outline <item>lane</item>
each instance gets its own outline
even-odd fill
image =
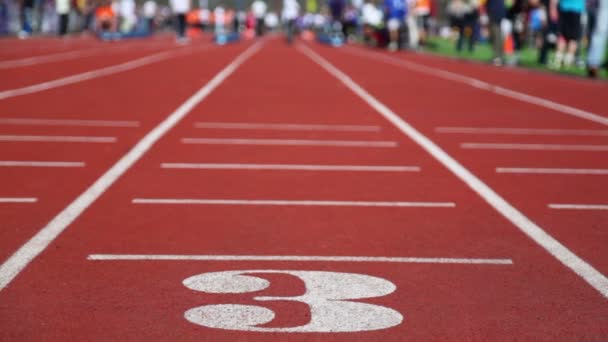
[[[369,67],[369,59],[346,52],[320,49],[327,56],[356,80],[365,84],[371,93],[428,136],[432,137],[444,149],[552,235],[605,275],[608,271],[608,256],[604,250],[595,247],[608,243],[608,237],[605,230],[600,228],[608,223],[604,214],[595,212],[583,215],[570,213],[569,218],[547,209],[547,203],[605,203],[606,197],[604,189],[608,187],[608,179],[604,177],[561,175],[521,175],[499,174],[495,172],[495,167],[582,168],[606,168],[605,151],[598,147],[593,151],[482,150],[463,149],[461,144],[471,141],[493,144],[526,144],[539,145],[566,144],[604,146],[607,140],[603,135],[576,136],[534,135],[517,136],[494,134],[481,135],[461,134],[442,134],[435,131],[436,127],[501,127],[510,128],[603,130],[602,125],[562,114],[488,93],[481,89],[477,89],[450,82],[437,83],[437,78],[383,63],[373,64],[378,73],[364,74],[365,67]],[[430,101],[438,92],[442,92],[443,102]],[[417,94],[403,102],[403,94]],[[387,77],[392,72],[396,77]]]
[[[395,55],[353,47],[344,50],[350,54],[363,57],[369,60],[389,64],[410,70],[420,74],[431,75],[437,78],[470,87],[484,90],[487,92],[524,103],[535,104],[529,108],[547,108],[595,122],[608,126],[608,113],[601,103],[601,96],[606,90],[608,86],[603,82],[598,82],[575,78],[569,78],[540,73],[529,72],[519,69],[506,69],[493,70],[491,66],[483,64],[467,63],[426,55]]]
[[[0,332],[5,339],[32,339],[40,335],[55,339],[86,337],[117,339],[244,340],[390,340],[419,339],[457,340],[468,339],[497,340],[523,335],[532,339],[591,339],[607,335],[608,311],[600,295],[515,229],[441,165],[310,60],[281,41],[273,41],[246,63],[171,131],[91,207],[4,291],[0,292],[0,317],[10,328]],[[166,205],[153,207],[131,203],[134,198],[179,196],[196,198],[303,199],[375,201],[438,200],[457,204],[451,208],[426,208]],[[406,173],[349,172],[338,173],[285,170],[178,170],[160,168],[162,162],[369,165],[419,164],[422,172]],[[180,139],[193,134],[216,138],[247,134],[247,138],[286,139],[377,139],[398,141],[398,148],[349,149],[323,146],[180,145]],[[361,125],[381,126],[380,132],[293,132],[262,130],[235,133],[233,129],[204,130],[195,127],[196,122],[235,122]],[[277,298],[302,295],[311,288],[314,296],[327,289],[345,311],[328,319],[323,310],[311,313],[319,323],[311,327],[310,304]],[[223,323],[202,318],[202,313],[225,314],[231,310],[253,324],[266,322],[272,309],[276,320],[251,329],[227,318],[222,329],[201,327]],[[441,259],[499,259],[513,262],[498,264],[385,262],[389,260],[436,260]],[[87,260],[97,255],[168,255],[180,260]],[[357,63],[332,50],[319,49],[322,53],[351,66]],[[355,302],[372,304],[352,315],[352,306],[341,306],[351,297]],[[328,261],[324,258],[369,257],[370,262]],[[328,327],[349,333],[319,333]],[[210,256],[201,260],[188,260],[188,256]],[[242,272],[261,278],[235,277]],[[361,317],[371,318],[361,326]],[[287,336],[285,331],[301,331]],[[531,322],[544,322],[531,328]],[[272,260],[268,256],[286,257]],[[94,321],[100,324],[79,324]]]
[[[18,248],[97,178],[121,156],[125,154],[144,134],[157,124],[181,102],[199,87],[208,81],[223,64],[224,59],[232,58],[246,46],[238,45],[221,50],[214,49],[193,53],[130,71],[88,81],[86,86],[75,84],[31,95],[3,100],[0,112],[0,134],[19,136],[103,136],[114,137],[113,143],[103,143],[23,141],[1,141],[0,160],[17,162],[32,161],[45,162],[62,161],[87,163],[83,168],[64,168],[0,167],[1,189],[0,196],[40,197],[38,204],[26,206],[20,205],[0,205],[0,220],[5,228],[0,233],[0,259],[4,261]],[[190,72],[189,68],[197,68],[197,73]],[[155,87],[143,87],[152,83]]]

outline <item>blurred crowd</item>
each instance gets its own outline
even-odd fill
[[[247,38],[264,35],[268,31],[283,29],[290,43],[297,33],[303,40],[325,37],[328,42],[340,44],[347,41],[358,41],[368,45],[395,51],[403,49],[417,49],[432,44],[435,37],[453,40],[455,51],[474,51],[476,44],[489,42],[493,52],[493,64],[517,64],[521,49],[536,49],[539,63],[557,69],[577,65],[588,68],[590,76],[596,76],[606,54],[606,41],[608,34],[608,0],[266,0],[210,0],[168,0],[0,0],[0,34],[16,34],[22,39],[36,33],[63,35],[76,32],[124,36],[129,35],[148,35],[158,30],[175,29],[178,42],[187,42],[192,35],[208,30],[218,35],[237,33]]]

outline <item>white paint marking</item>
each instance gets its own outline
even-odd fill
[[[417,63],[383,55],[379,55],[376,53],[350,49],[344,52],[382,61],[389,64],[405,68],[409,70],[434,76],[439,78],[464,84],[502,96],[543,107],[572,116],[604,125],[608,126],[608,118],[591,112],[559,103],[539,97],[530,95],[499,86],[470,77]]]
[[[608,145],[582,145],[550,144],[527,144],[505,143],[461,143],[460,146],[464,149],[478,149],[501,150],[522,150],[545,151],[608,151]]]
[[[367,262],[390,263],[412,263],[435,264],[479,264],[502,265],[513,265],[512,259],[464,258],[446,258],[442,257],[438,258],[422,257],[372,257],[350,256],[301,256],[279,255],[153,255],[131,254],[92,254],[87,257],[88,260],[107,261],[143,261],[147,260],[158,261],[288,261],[333,262]]]
[[[0,124],[13,125],[51,126],[73,126],[96,127],[140,127],[140,122],[136,121],[122,121],[100,120],[87,120],[65,119],[47,119],[25,118],[0,118]]]
[[[103,137],[81,136],[43,136],[21,135],[0,135],[0,142],[65,142],[88,143],[114,143],[118,140],[114,137]]]
[[[43,251],[75,220],[93,203],[120,177],[130,168],[159,140],[215,89],[227,79],[239,66],[260,49],[261,45],[257,43],[246,50],[237,57],[204,86],[182,104],[164,120],[147,134],[126,154],[87,189],[75,200],[71,203],[25,244],[20,248],[0,266],[0,291],[6,287],[28,264]]]
[[[232,164],[210,163],[162,163],[160,168],[169,169],[209,169],[232,170],[286,170],[309,171],[351,171],[374,172],[419,172],[421,167],[415,166],[382,166],[360,165],[308,165],[286,164]]]
[[[86,163],[82,162],[73,162],[51,161],[0,161],[0,167],[38,167],[61,168],[84,167]]]
[[[548,207],[552,209],[571,210],[608,210],[608,204],[549,204]]]
[[[515,226],[563,264],[578,275],[606,298],[608,298],[608,278],[575,254],[518,210],[446,152],[366,91],[349,77],[310,49],[299,45],[299,49],[332,75],[339,80],[406,135],[412,139],[480,196],[498,212],[511,222]]]
[[[188,53],[194,51],[189,49],[187,50],[171,50],[158,53],[119,64],[101,68],[81,73],[53,80],[10,90],[0,91],[0,101],[9,98],[43,91],[96,78],[131,70],[137,68]]]
[[[37,198],[15,198],[3,197],[5,198],[0,198],[0,203],[35,203],[37,202]]]
[[[438,127],[434,130],[439,133],[452,134],[485,134],[498,135],[496,134],[505,135],[538,135],[561,136],[608,136],[608,130],[591,130],[569,129],[543,129],[521,128],[494,128],[466,127]]]
[[[499,167],[495,169],[497,173],[527,174],[555,174],[578,175],[608,175],[608,169],[587,169],[565,168],[534,168],[512,167]]]
[[[397,142],[389,141],[365,141],[343,140],[325,140],[283,139],[256,139],[234,138],[182,138],[181,141],[184,144],[208,144],[231,145],[266,145],[289,146],[325,146],[348,147],[367,147],[390,148],[399,146]]]
[[[161,204],[184,205],[192,204],[205,205],[242,205],[265,206],[334,206],[357,207],[429,207],[452,208],[456,206],[454,202],[400,202],[378,201],[336,201],[314,200],[246,200],[238,199],[234,200],[224,199],[167,199],[159,198],[155,199],[147,198],[136,198],[132,200],[132,204]]]
[[[196,128],[227,129],[254,130],[277,130],[300,131],[338,131],[377,132],[381,131],[381,127],[372,125],[338,125],[316,124],[295,124],[273,123],[238,123],[216,122],[199,122],[194,124]]]

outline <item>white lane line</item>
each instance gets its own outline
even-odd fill
[[[51,161],[0,161],[0,167],[42,167],[59,168],[82,167],[86,166],[84,162],[73,162]]]
[[[512,167],[499,167],[495,169],[497,173],[524,174],[554,174],[577,175],[608,175],[608,169],[592,169],[570,168],[534,168]]]
[[[464,149],[479,149],[502,150],[523,150],[546,151],[608,151],[608,145],[583,145],[551,144],[526,144],[504,143],[461,143],[460,146]]]
[[[345,131],[368,132],[380,132],[382,127],[373,125],[338,125],[316,124],[295,124],[273,123],[239,123],[217,122],[197,122],[194,127],[199,128],[224,129],[255,130],[277,130],[300,131]]]
[[[225,145],[265,145],[288,146],[325,146],[348,147],[369,147],[388,148],[397,147],[399,143],[392,141],[366,141],[344,140],[316,140],[294,139],[258,139],[236,138],[182,138],[181,141],[184,144],[202,144]]]
[[[494,127],[490,128],[472,127],[436,127],[434,132],[448,134],[490,134],[494,135],[498,134],[503,135],[538,135],[561,136],[608,136],[608,130],[591,130],[569,129],[543,129],[521,128],[498,128]]]
[[[478,264],[501,265],[513,265],[512,259],[470,258],[450,258],[410,257],[372,257],[350,256],[303,256],[281,255],[161,255],[139,254],[92,254],[87,257],[87,260],[103,261],[143,261],[147,260],[160,261],[291,261],[336,262],[368,262],[391,263],[460,264]]]
[[[130,70],[178,56],[194,51],[193,49],[174,50],[164,51],[123,63],[97,69],[69,76],[49,81],[10,90],[0,91],[0,101],[9,98],[43,91],[63,86],[118,73]]]
[[[4,197],[0,197],[0,203],[36,203],[38,199],[36,198],[18,198]]]
[[[552,209],[569,210],[608,210],[608,204],[548,204],[548,207]]]
[[[43,251],[75,220],[92,204],[120,177],[129,169],[159,140],[171,129],[183,119],[191,110],[208,96],[215,89],[220,85],[244,62],[261,48],[261,43],[255,43],[238,56],[217,74],[205,85],[178,107],[175,111],[171,113],[157,126],[148,133],[128,152],[78,197],[56,216],[44,227],[0,266],[0,291],[6,287],[27,265]]]
[[[491,188],[447,153],[431,140],[425,136],[370,94],[341,71],[307,47],[300,45],[299,50],[344,84],[390,122],[419,145],[466,184],[498,212],[511,222],[515,226],[563,264],[577,274],[603,296],[608,299],[608,278],[575,254],[532,221],[503,198]]]
[[[443,208],[453,208],[457,205],[452,202],[401,202],[379,201],[336,201],[314,200],[253,200],[231,199],[171,199],[157,198],[153,199],[149,198],[136,198],[132,200],[132,204],[159,204],[182,205],[196,204],[197,205],[238,205],[261,206],[327,206],[350,207],[420,207]]]
[[[381,61],[396,66],[420,73],[434,76],[442,79],[460,83],[519,101],[528,103],[543,107],[572,116],[604,125],[608,126],[608,118],[594,113],[570,106],[539,97],[527,94],[506,88],[471,77],[437,68],[409,61],[362,50],[346,49],[345,52],[351,54]]]
[[[45,136],[23,135],[0,135],[0,142],[65,142],[88,143],[115,143],[118,139],[114,137],[103,137],[81,136]]]
[[[233,164],[211,163],[162,163],[160,168],[169,169],[209,169],[232,170],[286,170],[309,171],[335,171],[390,172],[419,172],[421,167],[415,166],[383,166],[361,165],[312,165],[290,164]]]
[[[90,120],[68,119],[48,119],[26,118],[0,118],[0,124],[13,125],[51,126],[72,126],[95,127],[139,127],[141,122],[135,121],[109,120]]]

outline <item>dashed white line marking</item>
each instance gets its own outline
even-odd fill
[[[501,150],[523,150],[546,151],[608,151],[608,145],[577,145],[573,144],[569,145],[565,144],[529,144],[507,143],[461,143],[460,146],[464,149],[478,149]]]
[[[260,49],[262,43],[256,43],[243,52],[193,95],[189,98],[173,112],[168,115],[162,122],[148,133],[128,152],[78,197],[56,216],[44,227],[0,266],[0,291],[4,289],[27,265],[51,244],[56,238],[130,168],[159,140],[171,129],[176,125],[197,105],[206,98],[209,94],[226,80],[239,66]]]
[[[316,124],[296,124],[274,123],[239,123],[217,122],[199,122],[194,124],[196,128],[228,129],[253,130],[277,130],[300,131],[344,131],[367,132],[380,132],[382,127],[373,125],[338,125]]]
[[[549,204],[548,207],[552,209],[567,210],[608,210],[608,204]]]
[[[0,203],[35,203],[37,202],[37,198],[26,198],[8,197],[0,197]]]
[[[136,121],[124,121],[102,120],[88,120],[66,119],[48,119],[26,118],[0,118],[0,124],[13,125],[49,126],[74,126],[97,127],[140,127],[140,122]]]
[[[118,139],[114,137],[103,137],[81,136],[45,136],[23,135],[0,135],[0,142],[63,142],[86,143],[115,143]]]
[[[234,138],[182,138],[181,141],[184,144],[207,144],[230,145],[263,145],[286,146],[324,146],[347,147],[362,147],[385,148],[390,148],[397,147],[399,143],[392,141],[366,141],[344,140],[316,140],[294,139],[256,139]]]
[[[397,201],[393,202],[389,201],[338,201],[316,200],[255,200],[233,199],[180,199],[158,198],[136,198],[132,200],[132,204],[159,204],[182,205],[196,204],[197,205],[238,205],[261,206],[326,206],[349,207],[418,207],[441,208],[453,208],[457,205],[452,202],[407,202]]]
[[[309,165],[287,164],[232,164],[210,163],[162,163],[160,168],[169,169],[209,169],[232,170],[286,170],[309,171],[350,171],[373,172],[419,172],[421,167],[415,166],[382,166],[360,165]]]
[[[160,255],[138,254],[92,254],[87,257],[88,260],[105,261],[142,261],[146,260],[163,261],[302,261],[325,262],[367,262],[390,263],[461,264],[479,264],[502,265],[513,265],[513,261],[509,259],[458,258],[439,258],[417,257],[372,257],[350,256],[302,256],[280,255]]]
[[[516,91],[460,74],[433,67],[428,66],[405,60],[378,54],[373,52],[369,52],[359,49],[356,50],[351,48],[342,50],[348,53],[360,56],[385,62],[385,63],[401,67],[416,72],[434,76],[446,80],[453,81],[509,98],[547,108],[569,115],[608,126],[608,118],[594,113],[539,97],[523,93]]]
[[[349,77],[309,48],[301,45],[297,48],[350,89],[402,132],[413,140],[473,190],[499,213],[507,219],[515,226],[563,264],[574,272],[606,298],[608,298],[608,278],[575,254],[509,203],[491,188],[431,140],[425,136],[385,105],[379,101]]]
[[[497,173],[524,174],[553,174],[576,175],[608,175],[608,169],[593,169],[571,168],[534,168],[512,167],[499,167],[495,169]]]
[[[470,134],[513,135],[538,135],[561,136],[608,136],[608,130],[591,130],[569,129],[543,129],[521,128],[498,128],[494,127],[490,128],[472,127],[438,127],[434,129],[437,133],[454,134]]]
[[[0,167],[37,167],[46,168],[44,167],[53,168],[69,168],[76,167],[74,168],[84,167],[86,164],[83,162],[74,162],[52,161],[0,161]]]

